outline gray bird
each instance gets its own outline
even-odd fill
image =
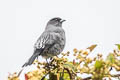
[[[66,42],[65,33],[65,32],[62,27],[62,24],[65,20],[60,19],[62,18],[56,17],[54,18],[53,18],[50,20],[48,22],[44,31],[38,39],[34,46],[34,52],[33,54],[29,59],[22,67],[24,67],[32,64],[36,58],[41,55],[43,57],[47,59],[52,57],[55,56],[56,56],[62,52],[64,48]]]

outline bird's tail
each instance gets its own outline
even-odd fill
[[[37,57],[42,53],[43,49],[37,49],[37,51],[36,49],[34,53],[29,59],[22,67],[24,67],[32,64],[36,58]]]
[[[36,56],[37,58],[39,54],[33,54],[29,59],[22,67],[24,67],[32,64],[36,58]]]

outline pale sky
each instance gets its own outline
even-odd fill
[[[0,73],[0,78],[1,80],[5,80],[7,78],[8,72],[12,72],[19,71],[19,70],[26,60],[32,55],[33,51],[33,45],[44,30],[45,27],[48,20],[54,17],[60,17],[66,20],[66,21],[63,25],[64,30],[65,28],[66,35],[66,39],[67,39],[65,48],[63,52],[69,51],[72,53],[73,48],[81,49],[85,48],[93,44],[98,44],[98,46],[95,50],[91,55],[94,56],[98,53],[103,53],[104,57],[115,48],[116,48],[114,44],[119,43],[120,43],[120,36],[119,38],[120,32],[120,0],[0,0],[0,34],[1,38],[0,43]]]

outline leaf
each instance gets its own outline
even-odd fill
[[[107,57],[107,62],[112,63],[112,64],[115,63],[115,58],[114,54],[110,53]]]
[[[28,80],[28,76],[29,75],[25,74],[25,80]]]
[[[120,44],[115,44],[118,48],[120,51]]]
[[[95,44],[93,45],[92,45],[86,49],[89,49],[91,51],[89,52],[93,51],[93,49],[98,45]]]
[[[68,73],[64,73],[64,80],[70,80],[69,74]]]
[[[95,64],[95,68],[97,69],[101,69],[99,68],[103,67],[103,61],[99,60],[96,60]]]

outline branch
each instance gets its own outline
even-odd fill
[[[120,77],[120,74],[113,74],[115,75],[111,75],[111,77]]]
[[[120,74],[113,74],[115,75],[111,75],[111,77],[120,77]],[[88,80],[93,78],[91,77],[86,77],[88,78],[84,78],[81,80]]]
[[[76,74],[72,72],[72,74],[68,68],[63,68],[68,72],[70,79],[71,80],[75,80],[75,78]]]

